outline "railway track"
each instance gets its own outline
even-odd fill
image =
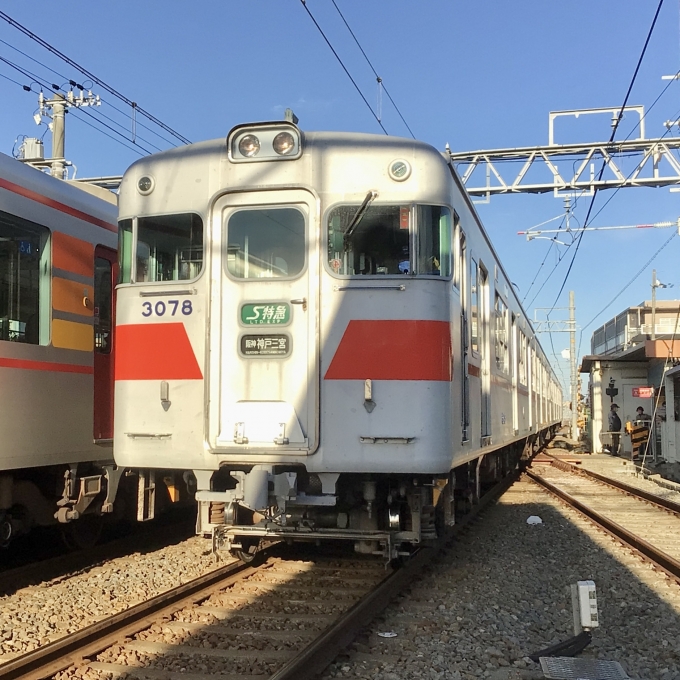
[[[321,559],[313,562],[291,561],[272,556],[260,567],[251,567],[238,563],[232,564],[15,660],[0,666],[0,680],[104,676],[108,677],[173,678],[204,680],[213,675],[224,680],[225,674],[270,676],[275,679],[312,677],[326,666],[353,637],[355,630],[366,623],[392,599],[413,577],[414,571],[431,558],[431,550],[422,550],[406,568],[393,570],[374,560]]]
[[[535,465],[525,471],[529,478],[586,516],[605,531],[623,542],[639,554],[652,562],[680,583],[680,505],[630,485],[548,456],[548,464]]]
[[[423,566],[429,565],[437,552],[447,546],[450,539],[470,529],[480,513],[518,478],[514,473],[498,484],[436,546],[420,548],[402,568],[393,569],[374,559],[320,557],[313,561],[287,560],[272,554],[261,567],[232,563],[1,665],[0,680],[40,680],[53,677],[60,680],[120,677],[171,680],[223,680],[252,675],[279,680],[310,680],[323,670],[390,601],[412,583]]]

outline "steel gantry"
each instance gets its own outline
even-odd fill
[[[583,192],[624,187],[660,187],[680,184],[680,160],[675,154],[680,148],[680,139],[668,136],[672,126],[677,125],[677,121],[667,122],[667,134],[661,138],[645,139],[644,118],[644,106],[630,106],[623,111],[639,115],[638,138],[621,141],[567,144],[557,144],[554,140],[554,121],[561,116],[578,117],[582,115],[612,113],[614,122],[621,109],[607,108],[550,112],[549,121],[549,143],[545,146],[523,147],[462,152],[453,152],[447,148],[448,156],[458,171],[470,195],[489,198],[496,194],[563,192]],[[606,169],[599,180],[598,176],[603,162]]]

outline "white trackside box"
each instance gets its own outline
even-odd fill
[[[599,626],[598,615],[596,589],[594,581],[590,580],[579,581],[571,586],[572,596],[572,602],[574,617],[574,630],[577,635],[584,630],[589,630]]]

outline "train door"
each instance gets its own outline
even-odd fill
[[[513,430],[515,435],[519,433],[519,410],[518,389],[519,367],[519,354],[520,348],[519,337],[515,313],[511,315],[511,359],[510,366],[512,382],[512,388]]]
[[[94,416],[93,420],[94,430],[93,434],[95,441],[111,441],[113,437],[114,370],[113,339],[115,324],[115,286],[117,279],[117,256],[114,250],[98,245],[95,249],[94,274],[94,377]]]
[[[218,412],[210,411],[220,422],[210,424],[218,447],[255,453],[290,452],[306,454],[315,451],[318,439],[318,353],[317,344],[318,250],[317,242],[318,222],[314,197],[301,189],[230,195],[218,201],[215,213],[222,235],[221,262],[213,268],[213,281],[219,280],[219,292],[213,295],[212,324],[211,333],[219,335],[219,360],[211,362],[211,394],[218,397]]]
[[[458,264],[457,268],[461,303],[461,323],[460,327],[461,347],[461,411],[462,443],[469,441],[470,414],[470,404],[468,364],[469,340],[468,315],[468,284],[466,235],[458,226]]]
[[[488,272],[480,261],[478,271],[478,279],[479,321],[480,335],[479,350],[481,361],[481,438],[491,437],[491,406],[490,383],[491,375],[489,346],[490,336],[489,293]]]
[[[534,425],[534,415],[535,411],[534,406],[534,400],[535,378],[534,373],[533,350],[532,344],[533,340],[529,340],[527,343],[527,353],[526,357],[527,367],[528,404],[528,421],[529,429],[532,430]]]

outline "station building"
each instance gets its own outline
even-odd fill
[[[591,339],[591,354],[583,357],[579,372],[590,374],[589,397],[591,416],[587,434],[594,452],[601,452],[607,440],[608,416],[612,402],[619,406],[618,414],[624,426],[620,442],[622,455],[631,455],[632,439],[624,434],[625,424],[636,420],[636,410],[640,405],[652,418],[652,434],[650,438],[650,451],[667,462],[680,464],[680,300],[668,301],[656,301],[653,309],[650,301],[628,308],[595,330]]]

